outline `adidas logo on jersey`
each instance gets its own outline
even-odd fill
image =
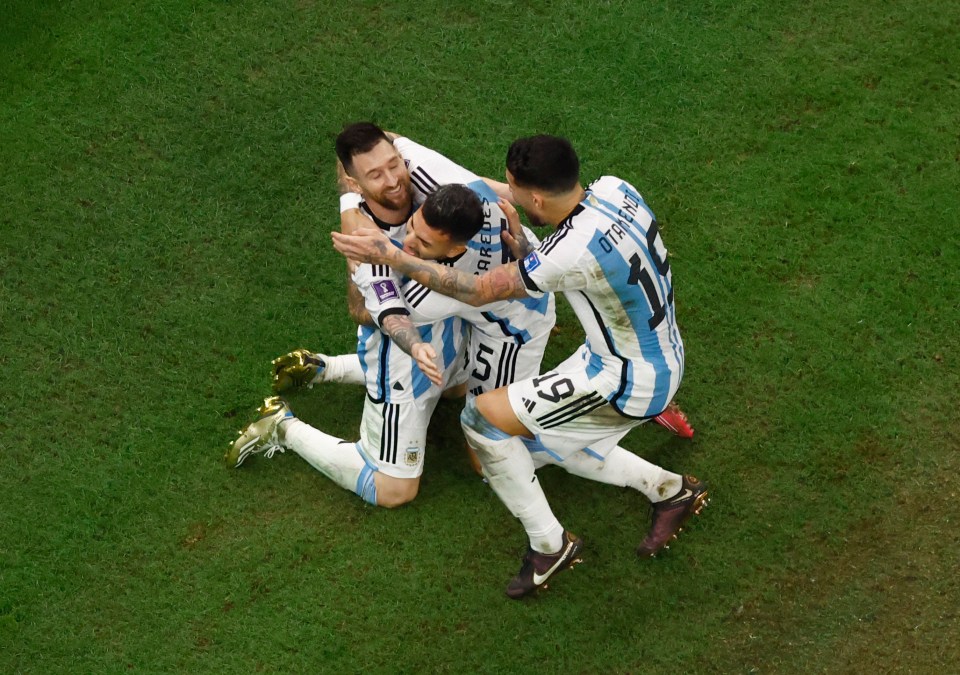
[[[523,404],[529,414],[532,412],[537,403],[523,396],[522,400]]]

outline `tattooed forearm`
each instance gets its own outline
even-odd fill
[[[432,289],[473,306],[479,306],[498,300],[528,297],[517,264],[504,265],[482,275],[473,275],[435,263],[418,259],[397,251],[390,264],[396,270]]]
[[[382,330],[405,352],[412,355],[413,346],[423,342],[419,333],[413,325],[408,316],[396,314],[388,316],[384,319],[381,325]]]
[[[366,309],[363,296],[356,284],[352,280],[348,279],[347,297],[349,316],[359,325],[374,326],[374,322],[368,310]]]

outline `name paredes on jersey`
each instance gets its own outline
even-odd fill
[[[489,201],[486,197],[479,195],[483,206],[483,226],[478,234],[479,238],[478,257],[473,275],[478,275],[489,270],[496,250],[494,246],[494,228],[492,218],[493,210]],[[497,232],[497,239],[496,243],[499,244],[499,232],[506,226],[506,220],[502,217]]]

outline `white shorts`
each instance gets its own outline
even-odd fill
[[[368,395],[365,400],[361,423],[359,450],[370,463],[386,475],[397,478],[418,478],[423,470],[427,430],[431,417],[440,396],[433,396],[415,401],[395,403],[384,402],[374,403]]]
[[[518,419],[535,436],[535,441],[526,444],[532,453],[544,452],[556,463],[575,453],[581,451],[602,460],[630,430],[647,420],[625,417],[613,408],[591,383],[586,372],[587,363],[578,351],[554,369],[541,376],[516,382],[508,387],[508,395],[511,406]]]
[[[467,382],[467,397],[475,396],[521,380],[536,377],[539,373],[542,360],[550,333],[548,331],[520,345],[511,339],[499,339],[488,335],[471,327],[468,354],[469,360],[467,368],[469,375]]]

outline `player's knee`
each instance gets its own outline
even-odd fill
[[[479,463],[483,466],[490,466],[503,458],[504,443],[500,442],[511,437],[490,423],[479,410],[476,405],[475,399],[470,399],[461,415],[461,424],[468,446],[474,450]]]
[[[483,414],[478,407],[476,398],[471,398],[466,404],[461,414],[461,424],[464,430],[492,440],[498,440],[509,437],[490,422]]]
[[[419,488],[419,478],[413,479],[402,479],[381,475],[377,479],[377,505],[386,508],[396,508],[412,501],[417,496]]]

